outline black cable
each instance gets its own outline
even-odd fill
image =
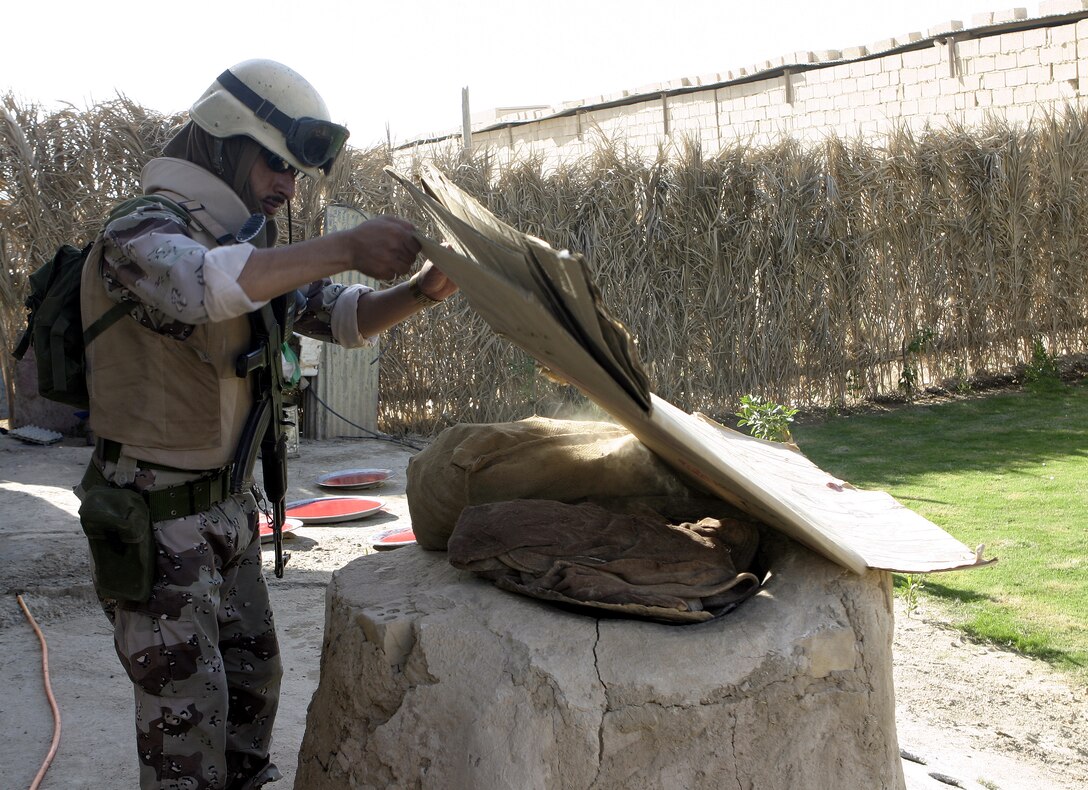
[[[357,424],[340,414],[314,393],[311,388],[308,395],[311,397],[332,414],[354,428],[368,434],[372,438],[401,444],[417,451],[422,451],[424,448],[407,440],[401,438],[386,434],[377,433]],[[342,437],[345,438],[358,438],[356,437]]]

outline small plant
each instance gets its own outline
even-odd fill
[[[903,352],[903,367],[898,383],[900,389],[908,399],[912,397],[917,389],[919,381],[919,370],[917,362],[918,358],[930,345],[935,337],[935,331],[930,328],[924,328],[919,330],[905,346]]]
[[[971,380],[967,373],[965,368],[961,365],[957,365],[954,374],[955,390],[958,394],[963,395],[969,394],[972,390]]]
[[[1052,391],[1060,387],[1061,379],[1055,354],[1048,353],[1041,339],[1035,336],[1032,341],[1032,355],[1030,361],[1025,365],[1024,374],[1025,383],[1034,391]]]
[[[913,616],[917,609],[919,602],[919,595],[924,585],[925,579],[925,574],[904,574],[905,586],[904,593],[906,612],[908,618]]]
[[[794,408],[787,407],[756,395],[744,395],[741,400],[741,410],[735,413],[739,419],[738,426],[748,426],[749,433],[757,438],[782,442],[789,441],[791,437],[789,426],[798,410]]]

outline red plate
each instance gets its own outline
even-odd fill
[[[322,476],[316,481],[317,485],[328,488],[343,489],[365,489],[381,485],[394,475],[391,469],[364,468],[345,470],[330,473]]]
[[[261,542],[271,541],[273,538],[273,532],[270,519],[263,514],[259,515],[259,531]],[[296,518],[286,518],[281,531],[285,536],[290,532],[302,526],[303,522]]]
[[[414,533],[411,529],[398,528],[397,529],[384,532],[377,537],[373,544],[374,548],[378,550],[384,550],[398,548],[404,546],[415,544],[416,540]]]
[[[299,520],[305,524],[325,524],[360,519],[374,514],[382,510],[385,504],[384,500],[372,497],[352,496],[332,496],[315,498],[288,503],[286,507],[286,515]]]

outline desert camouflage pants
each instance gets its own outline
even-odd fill
[[[184,790],[256,788],[281,776],[267,758],[278,701],[281,672],[278,646],[262,568],[254,498],[247,493],[227,500],[201,514],[155,523],[154,534],[158,549],[157,574],[149,602],[141,604],[103,602],[113,623],[116,652],[134,685],[141,788]]]

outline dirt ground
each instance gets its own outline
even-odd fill
[[[28,788],[49,750],[53,723],[43,686],[40,645],[15,598],[21,593],[47,640],[50,678],[63,722],[59,748],[41,786],[56,789],[137,787],[130,686],[113,652],[110,630],[93,597],[84,542],[76,517],[77,502],[71,491],[89,457],[90,448],[70,443],[48,446],[31,445],[0,436],[0,525],[0,657],[6,684],[0,702],[0,788]],[[954,786],[1008,790],[1088,787],[1088,690],[1041,663],[966,640],[940,623],[937,613],[922,608],[909,618],[897,610],[894,658],[898,730],[908,788],[916,790]],[[285,667],[285,682],[272,755],[285,777],[279,787],[291,787],[308,704],[317,683],[324,621],[324,593],[332,572],[372,549],[372,541],[386,530],[411,526],[404,493],[406,464],[415,450],[386,441],[342,439],[322,442],[302,441],[301,457],[292,460],[289,500],[329,494],[314,483],[323,473],[359,467],[390,468],[396,473],[382,488],[357,493],[383,498],[385,510],[362,521],[299,528],[285,543],[292,555],[283,580],[271,576],[271,545],[266,545],[265,558]]]

